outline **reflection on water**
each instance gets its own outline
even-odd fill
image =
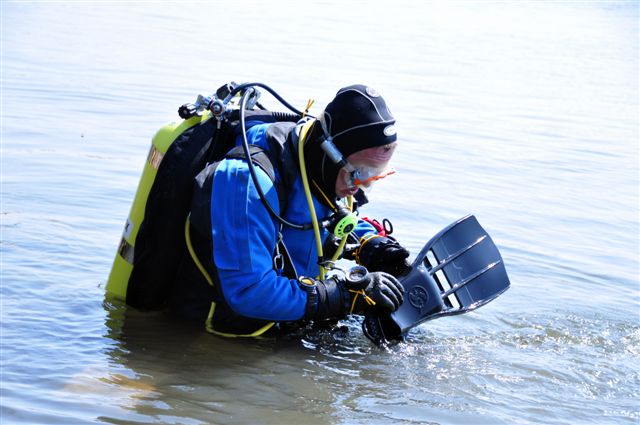
[[[365,423],[375,417],[386,422],[408,423],[443,422],[512,423],[511,405],[531,405],[530,409],[521,413],[522,423],[535,422],[540,415],[554,419],[559,398],[576,409],[573,420],[586,422],[602,408],[609,417],[633,416],[634,394],[629,393],[629,386],[638,386],[638,375],[629,376],[627,365],[637,360],[640,346],[640,328],[595,317],[588,319],[577,316],[527,316],[493,319],[459,317],[458,327],[422,327],[411,333],[408,343],[382,348],[371,346],[359,331],[360,322],[353,320],[344,322],[346,333],[310,333],[301,337],[266,338],[259,340],[223,339],[203,333],[200,329],[160,313],[143,313],[107,304],[107,337],[117,342],[106,351],[114,373],[99,378],[101,391],[118,400],[116,404],[141,416],[179,422],[178,418],[171,419],[171,412],[180,411],[182,415],[209,423],[337,423],[349,418],[349,423]],[[120,413],[113,416],[103,416],[101,420],[115,424],[132,412]],[[581,406],[584,400],[598,401],[599,408]],[[539,389],[535,394],[528,391],[532,387]],[[591,352],[588,359],[583,356],[584,351]]]
[[[326,348],[337,352],[327,356],[313,344],[297,338],[229,339],[219,338],[202,332],[200,326],[182,322],[162,313],[154,314],[142,313],[120,307],[108,306],[107,336],[118,342],[108,351],[109,361],[119,368],[124,367],[131,375],[115,374],[107,379],[108,383],[130,400],[130,408],[141,415],[158,418],[169,416],[176,410],[207,423],[274,423],[282,420],[286,423],[327,423],[327,418],[331,417],[336,399],[336,394],[323,384],[327,373],[336,372],[351,375],[343,361],[352,362],[349,344],[338,350],[335,346]],[[341,365],[326,365],[328,358]],[[328,339],[316,334],[316,340]],[[109,422],[117,419],[102,418]]]
[[[636,423],[640,418],[640,334],[638,186],[638,2],[419,3],[402,0],[391,5],[377,1],[299,5],[251,1],[240,4],[79,2],[1,2],[0,295],[0,422],[33,424],[142,423],[208,424],[213,423],[423,424]],[[436,231],[472,212],[500,247],[513,287],[496,301],[469,315],[428,322],[411,332],[408,343],[377,349],[362,334],[357,320],[345,321],[346,333],[310,333],[284,338],[246,341],[221,339],[159,313],[147,313],[104,302],[104,286],[152,135],[164,122],[176,119],[176,107],[231,81],[264,81],[299,108],[314,97],[316,115],[341,86],[361,82],[381,90],[398,121],[400,143],[394,166],[399,171],[372,192],[366,215],[393,220],[396,237],[415,254]]]

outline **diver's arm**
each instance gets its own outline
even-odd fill
[[[355,287],[343,278],[333,277],[323,281],[305,278],[300,281],[278,276],[273,268],[272,254],[276,243],[277,228],[256,192],[245,162],[238,160],[227,160],[219,166],[214,179],[212,198],[217,200],[212,211],[214,257],[217,267],[222,294],[230,307],[241,316],[272,321],[294,321],[302,319],[312,319],[341,318],[350,313],[361,313],[368,309],[374,309],[390,312],[396,310],[402,302],[403,287],[393,276],[383,273],[370,273]],[[262,188],[268,200],[276,211],[279,209],[277,195],[270,179],[260,170],[256,170]]]
[[[301,319],[305,314],[307,299],[307,292],[299,286],[298,281],[277,275],[273,267],[273,255],[277,240],[277,227],[257,194],[246,163],[241,160],[225,160],[219,167],[215,176],[212,191],[212,212],[214,259],[217,267],[222,293],[230,307],[241,316],[273,321],[293,321]],[[278,197],[272,182],[262,170],[256,167],[256,173],[266,197],[275,211],[279,211]]]

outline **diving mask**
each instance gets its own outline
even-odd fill
[[[387,165],[376,167],[370,165],[360,164],[352,164],[347,161],[347,163],[344,168],[346,172],[343,174],[344,178],[344,182],[349,189],[357,187],[366,192],[370,190],[374,182],[395,173],[395,170]]]
[[[395,173],[394,169],[389,167],[387,163],[380,166],[375,166],[364,164],[352,163],[347,160],[333,142],[333,138],[328,130],[323,114],[318,118],[324,135],[324,139],[321,143],[321,148],[334,163],[346,171],[343,175],[345,186],[350,189],[357,187],[365,191],[370,190],[371,186],[374,182],[387,176]]]

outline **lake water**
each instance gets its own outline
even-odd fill
[[[3,1],[1,40],[1,376],[0,423],[9,424],[165,423],[170,424],[635,424],[640,422],[640,353],[638,87],[638,2],[412,2],[191,2]],[[366,215],[393,220],[396,237],[415,254],[440,228],[469,213],[475,214],[501,249],[512,283],[511,289],[489,305],[467,315],[428,322],[413,330],[407,343],[380,350],[363,338],[356,321],[348,322],[349,334],[338,340],[323,337],[274,341],[227,341],[171,321],[161,314],[141,313],[104,300],[104,287],[153,134],[163,123],[177,119],[177,107],[232,80],[265,82],[300,109],[313,97],[317,114],[340,87],[361,82],[379,89],[396,117],[400,144],[395,163],[398,173],[376,187]],[[265,106],[283,110],[265,94]]]

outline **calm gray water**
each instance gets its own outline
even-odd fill
[[[1,381],[0,420],[3,424],[146,423],[191,424],[629,424],[640,422],[640,348],[638,142],[638,2],[341,2],[333,0],[315,4],[260,2],[2,2],[1,61]],[[166,122],[176,119],[176,107],[231,80],[266,82],[299,108],[316,98],[312,113],[318,113],[340,87],[362,81],[384,94],[398,121],[397,174],[375,188],[367,214],[393,220],[397,237],[415,253],[438,230],[465,214],[474,213],[501,248],[513,287],[496,301],[472,314],[425,323],[411,333],[409,342],[383,350],[374,347],[360,334],[357,322],[349,322],[349,335],[337,340],[321,337],[276,341],[226,341],[173,322],[159,314],[144,314],[104,300],[104,287],[154,131]],[[277,103],[265,97],[265,104],[278,110]]]

